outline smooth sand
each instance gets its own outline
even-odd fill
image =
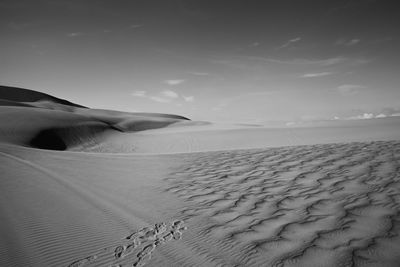
[[[236,125],[223,125],[188,121],[178,116],[154,114],[136,114],[88,109],[75,104],[36,95],[27,97],[19,92],[19,102],[10,98],[3,89],[0,93],[0,178],[0,266],[258,266],[400,266],[400,119],[396,118],[343,122],[331,122],[299,128],[271,128]]]

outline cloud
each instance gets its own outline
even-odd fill
[[[384,118],[400,116],[399,110],[400,110],[399,108],[384,108],[379,111],[373,111],[375,112],[368,111],[364,111],[358,110],[358,111],[355,115],[349,116],[344,116],[340,118],[335,116],[333,119],[336,120],[336,119],[345,120],[356,120],[365,119]]]
[[[211,75],[209,73],[205,72],[187,72],[190,74],[198,76],[206,76]]]
[[[70,32],[72,33],[68,33],[67,36],[73,38],[73,37],[77,37],[85,35],[84,33],[80,32]]]
[[[132,96],[141,97],[145,97],[146,95],[146,91],[135,91],[131,93]]]
[[[311,78],[320,77],[327,76],[332,74],[332,72],[321,72],[317,73],[310,73],[302,75],[299,77],[306,78]]]
[[[292,65],[301,65],[330,66],[342,63],[366,63],[366,61],[361,62],[361,59],[352,59],[340,56],[324,59],[314,59],[296,58],[288,60],[284,60],[273,58],[262,57],[250,56],[235,56],[234,58],[241,60],[257,61],[267,63],[285,64]],[[235,64],[235,61],[225,60],[213,60],[214,63],[224,64],[226,65]]]
[[[365,119],[382,118],[391,117],[396,116],[396,114],[390,115],[386,115],[382,113],[378,114],[379,115],[375,115],[372,113],[364,113],[360,115],[347,118],[345,118],[349,120],[358,119]]]
[[[350,40],[340,39],[336,41],[335,44],[336,45],[349,46],[353,46],[357,44],[362,40],[358,39],[352,39]]]
[[[168,98],[177,98],[180,96],[177,93],[171,90],[165,90],[161,92],[161,96],[162,95]]]
[[[150,99],[157,102],[163,103],[167,103],[171,102],[180,96],[179,95],[179,94],[171,90],[165,90],[154,96],[149,96],[149,100]]]
[[[172,79],[170,80],[166,80],[163,82],[171,86],[182,84],[182,83],[186,81],[184,80],[176,79]]]
[[[144,98],[161,103],[169,103],[173,101],[177,100],[180,98],[184,100],[186,102],[194,102],[194,96],[185,96],[181,95],[174,91],[170,90],[164,90],[153,95],[147,94],[147,92],[142,90],[138,90],[131,93],[131,96]]]
[[[371,113],[365,113],[356,117],[359,119],[369,119],[374,118],[374,115]]]
[[[296,38],[291,39],[287,41],[287,42],[277,48],[279,49],[287,47],[294,43],[298,42],[302,39],[300,37],[296,37]]]
[[[375,118],[384,118],[388,116],[386,115],[381,113],[377,115],[376,114]]]
[[[250,43],[249,47],[256,47],[260,46],[260,43],[259,42],[255,42],[251,44]]]
[[[388,107],[384,108],[380,111],[380,113],[385,115],[389,117],[392,116],[399,116],[400,112],[400,108]]]
[[[375,118],[374,114],[372,113],[364,113],[359,115],[348,117],[344,117],[343,120],[352,120],[367,119],[371,119]]]
[[[343,84],[345,85],[338,86],[337,89],[338,90],[340,94],[345,95],[353,95],[357,93],[358,93],[359,89],[363,89],[366,88],[365,86],[352,84]]]
[[[168,103],[172,101],[172,99],[170,98],[165,98],[158,96],[150,96],[149,99],[150,99],[157,102],[164,103]]]
[[[194,96],[182,96],[183,99],[187,102],[194,102]]]

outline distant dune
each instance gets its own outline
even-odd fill
[[[365,120],[331,121],[299,127],[270,128],[251,124],[223,124],[193,121],[177,115],[146,113],[132,113],[88,108],[45,94],[25,89],[2,86],[0,93],[0,266],[208,266],[302,266],[306,267],[335,266],[400,267],[400,117]]]

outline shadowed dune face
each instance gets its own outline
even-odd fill
[[[63,139],[57,134],[56,130],[52,129],[48,129],[42,131],[32,139],[29,143],[32,147],[41,149],[56,150],[62,150],[60,151],[66,150],[67,146]]]
[[[75,146],[81,146],[94,145],[102,134],[108,130],[111,131],[113,130],[107,125],[102,123],[89,122],[81,125],[77,125],[68,127],[52,128],[42,130],[37,134],[29,141],[28,145],[35,148],[51,150],[57,150],[61,151],[65,150],[70,149]]]

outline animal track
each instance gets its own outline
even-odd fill
[[[178,241],[182,237],[183,231],[187,229],[182,220],[176,220],[167,225],[167,224],[163,222],[154,225],[154,227],[144,227],[123,238],[123,243],[119,245],[102,249],[99,252],[87,257],[72,262],[68,267],[76,267],[89,266],[93,263],[98,263],[98,261],[107,262],[108,266],[113,267],[121,267],[125,264],[131,262],[132,266],[144,266],[151,258],[152,254],[156,248],[164,244],[173,239]]]

